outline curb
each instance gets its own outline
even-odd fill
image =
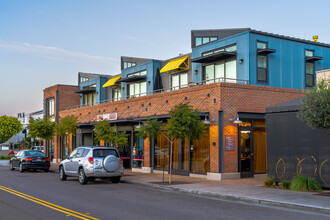
[[[330,209],[324,208],[294,204],[290,203],[280,202],[268,200],[258,199],[229,195],[225,195],[217,193],[204,191],[200,191],[192,189],[184,189],[173,186],[164,186],[156,184],[144,182],[135,181],[127,180],[121,180],[122,183],[130,184],[134,184],[144,186],[153,187],[151,188],[161,189],[169,191],[187,193],[185,194],[190,194],[206,196],[225,200],[230,201],[238,201],[248,203],[260,204],[261,205],[277,207],[284,208],[292,209],[296,210],[312,212],[322,214],[330,215]]]

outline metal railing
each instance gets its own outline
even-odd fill
[[[169,89],[163,89],[155,90],[147,92],[134,95],[122,96],[119,98],[110,99],[99,101],[100,102],[89,103],[81,105],[75,105],[67,108],[64,110],[69,110],[77,108],[81,108],[91,106],[102,104],[106,103],[119,101],[124,100],[141,97],[145,96],[150,95],[167,92],[180,90],[181,89],[185,89],[202,85],[217,83],[224,83],[222,82],[231,83],[235,83],[248,84],[248,80],[244,80],[231,78],[226,78],[220,77],[222,78],[209,79],[197,82],[190,83],[178,86],[167,88]]]

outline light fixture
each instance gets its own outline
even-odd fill
[[[195,71],[194,69],[194,73],[197,74],[198,72],[197,68]]]
[[[205,124],[210,124],[210,122],[211,121],[207,120],[207,116],[205,114],[205,118],[203,122]]]
[[[239,63],[242,64],[244,60],[243,59],[239,59]]]
[[[138,129],[140,129],[142,126],[140,121],[139,124],[135,127]]]
[[[237,117],[235,121],[233,118],[232,118],[229,120],[235,124],[241,124],[244,122],[239,119],[239,115],[237,113],[236,116]]]

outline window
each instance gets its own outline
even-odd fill
[[[215,37],[196,37],[195,40],[195,46],[199,46],[205,44],[215,41],[219,38]]]
[[[89,93],[83,94],[83,104],[84,106],[88,106],[95,105],[96,103],[96,92],[92,92],[94,93]]]
[[[49,116],[53,116],[55,113],[55,107],[54,102],[55,104],[54,99],[55,98],[49,98],[51,99],[47,99],[46,102],[46,115]]]
[[[172,90],[176,90],[182,88],[187,87],[188,81],[188,73],[181,73],[179,74],[175,74],[171,76]]]
[[[237,77],[236,70],[236,59],[234,60],[230,60],[222,61],[217,63],[204,66],[204,72],[203,77],[207,84],[218,82],[236,82]]]
[[[236,44],[231,45],[220,48],[218,48],[214,50],[205,52],[201,55],[203,56],[207,56],[212,54],[216,54],[224,51],[229,52],[236,52],[237,48]]]
[[[262,83],[267,83],[268,81],[268,56],[266,55],[259,55],[258,53],[257,58],[257,82]],[[257,50],[260,49],[267,49],[268,47],[267,43],[265,42],[263,42],[257,41]]]
[[[116,101],[121,100],[121,88],[119,87],[115,87],[117,88],[113,88],[112,91],[112,101]]]
[[[136,72],[137,73],[128,74],[127,77],[138,76],[145,76],[147,73],[145,69],[144,71]]]
[[[129,84],[129,88],[128,86],[129,91],[129,93],[128,91],[129,97],[137,97],[146,95],[146,81],[142,81],[144,82],[138,82]]]
[[[124,69],[136,66],[136,63],[134,62],[128,62],[124,61],[123,65],[123,69]]]
[[[305,61],[305,83],[306,87],[314,87],[315,82],[314,81],[315,64],[316,63],[312,62]],[[314,55],[314,51],[310,50],[305,50],[305,57],[313,57]]]
[[[85,82],[89,80],[89,78],[81,76],[80,79],[80,83]]]

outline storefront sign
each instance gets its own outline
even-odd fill
[[[106,113],[108,114],[97,115],[97,121],[108,120],[116,120],[117,118],[117,113]]]
[[[233,135],[226,135],[225,138],[225,150],[228,151],[235,151],[235,136]]]

